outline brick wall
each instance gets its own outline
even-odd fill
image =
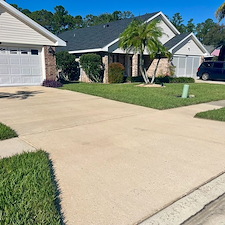
[[[138,54],[134,54],[132,57],[132,76],[134,77],[139,76],[139,55]]]
[[[157,71],[156,76],[165,75],[171,75],[170,72],[170,67],[171,63],[169,62],[167,58],[162,58],[164,59],[161,59],[159,64],[158,67]],[[159,59],[154,59],[147,71],[147,75],[151,77],[153,74],[157,64],[158,60]]]
[[[109,68],[110,58],[109,54],[105,54],[102,59],[102,60],[104,67],[104,74],[103,83],[108,83],[108,74],[109,70],[108,72]]]
[[[46,79],[49,80],[56,80],[57,74],[56,63],[56,59],[55,54],[50,53],[49,50],[50,46],[46,46],[44,47],[45,59],[45,63],[46,75]],[[53,47],[52,48],[55,52],[55,47]]]

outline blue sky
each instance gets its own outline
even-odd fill
[[[17,4],[21,7],[26,8],[32,11],[44,9],[48,10],[53,12],[56,5],[63,5],[69,12],[72,16],[79,15],[85,16],[89,14],[98,15],[105,12],[111,13],[116,10],[125,11],[132,11],[136,16],[152,12],[161,11],[168,16],[172,17],[175,12],[180,12],[186,22],[191,18],[193,18],[195,23],[202,22],[209,18],[211,18],[217,21],[215,18],[215,10],[225,1],[219,0],[203,0],[191,0],[187,1],[171,0],[170,1],[166,0],[157,1],[145,0],[115,0],[111,1],[95,0],[39,0],[36,1],[32,0],[7,0],[8,3],[12,3]]]

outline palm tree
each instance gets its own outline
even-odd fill
[[[149,23],[146,23],[142,21],[138,20],[133,20],[133,21],[128,27],[120,36],[120,47],[127,52],[131,52],[135,53],[140,54],[140,62],[139,67],[144,80],[146,84],[150,82],[147,75],[146,70],[144,66],[144,50],[148,51],[149,55],[155,57],[157,53],[158,54],[165,50],[164,46],[161,43],[158,39],[163,35],[163,33],[161,29],[158,25],[159,21],[155,20]],[[154,74],[153,78],[156,75]]]
[[[216,12],[216,16],[219,21],[219,22],[223,19],[225,18],[225,3],[223,3],[218,9]]]
[[[167,60],[171,60],[172,56],[172,53],[169,52],[166,47],[164,47],[159,41],[152,49],[150,53],[150,57],[152,60],[157,59],[158,59],[153,75],[151,80],[151,84],[154,83],[154,82],[156,75],[160,60],[165,57],[169,59]]]

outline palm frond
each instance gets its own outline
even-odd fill
[[[216,12],[216,16],[219,21],[220,21],[225,18],[225,3],[223,3],[218,9]]]

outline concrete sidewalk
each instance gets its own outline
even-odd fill
[[[32,146],[19,138],[13,138],[11,139],[0,141],[0,158],[10,157],[11,156],[17,154],[22,154],[20,153],[31,151],[35,151],[36,149]]]
[[[69,225],[77,224],[82,225],[92,224],[96,225],[115,224],[125,225],[135,224],[150,216],[213,178],[225,170],[224,159],[225,155],[224,146],[225,142],[224,137],[225,123],[198,119],[194,119],[193,115],[197,112],[222,107],[210,103],[162,111],[118,102],[78,93],[67,91],[41,87],[1,88],[0,92],[15,93],[19,90],[27,93],[28,97],[0,98],[1,109],[0,114],[1,122],[6,123],[19,133],[20,138],[36,148],[41,148],[49,152],[54,162],[56,173],[62,192],[62,205]]]

